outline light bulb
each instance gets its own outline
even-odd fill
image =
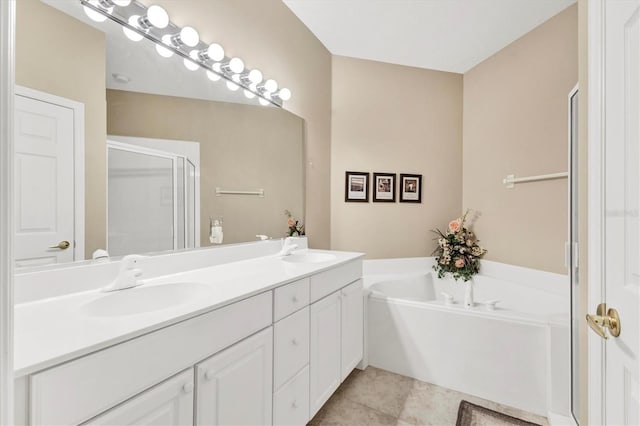
[[[169,23],[169,18],[168,14],[165,9],[160,6],[156,5],[151,5],[147,10],[146,18],[149,23],[154,27],[159,29],[163,29],[167,27]]]
[[[86,6],[83,6],[86,15],[92,20],[96,22],[102,22],[106,21],[107,17],[104,15]],[[88,3],[99,8],[104,11],[105,9],[100,8],[96,0],[92,0]],[[112,9],[113,8],[108,8],[110,9],[106,9],[106,11],[106,12],[111,13]]]
[[[234,82],[237,83],[241,83],[241,78],[239,74],[233,74],[231,77]]]
[[[131,0],[112,0],[113,3],[118,6],[123,7],[128,7],[131,2]]]
[[[207,55],[211,60],[216,61],[220,61],[224,59],[224,50],[221,45],[217,44],[218,43],[214,43],[210,45],[209,46],[207,50]]]
[[[163,57],[168,58],[172,56],[175,53],[163,45],[169,45],[171,42],[171,36],[169,35],[163,35],[162,40],[163,44],[156,44],[155,48],[158,54]]]
[[[249,89],[253,92],[257,92],[258,88],[257,90],[257,85],[256,83],[252,83],[249,85]]]
[[[218,73],[222,73],[221,63],[215,63],[212,65],[212,69]]]
[[[256,95],[252,92],[248,90],[245,89],[244,92],[245,97],[249,99],[251,99],[255,98]]]
[[[270,102],[267,100],[262,98],[258,98],[258,100],[260,104],[260,105],[265,106],[269,105]]]
[[[190,47],[195,47],[199,42],[199,35],[197,31],[193,28],[188,26],[181,29],[179,37],[181,42]]]
[[[238,74],[243,72],[244,70],[244,62],[239,58],[235,57],[230,60],[229,65],[229,69],[234,73]]]
[[[139,41],[143,39],[142,35],[128,28],[123,26],[122,28],[124,33],[127,38],[133,41]],[[129,25],[133,26],[134,27],[138,27],[138,21],[140,17],[137,15],[132,15],[128,20]]]
[[[199,68],[198,64],[185,58],[183,61],[184,65],[187,69],[191,71],[195,71]],[[189,55],[193,60],[197,61],[198,57],[198,51],[196,50],[192,50],[189,54]]]
[[[263,79],[263,75],[261,71],[257,69],[254,69],[249,72],[248,77],[251,82],[255,84],[261,83]]]
[[[292,94],[290,90],[286,88],[282,88],[278,93],[278,95],[283,101],[287,101],[291,99]]]
[[[207,69],[206,74],[210,81],[217,81],[221,79],[221,76]]]
[[[271,92],[272,93],[277,91],[278,87],[278,85],[276,81],[272,79],[268,79],[270,80],[266,80],[264,84],[264,88],[267,92]]]
[[[232,91],[236,91],[241,87],[231,81],[227,81],[226,84],[227,88]]]

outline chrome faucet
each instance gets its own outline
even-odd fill
[[[108,292],[126,289],[138,286],[142,284],[138,279],[143,273],[142,269],[136,267],[141,259],[145,258],[147,256],[135,255],[127,255],[122,258],[119,273],[114,281],[102,289],[103,292]]]
[[[295,239],[291,237],[287,237],[284,241],[283,246],[279,253],[275,256],[286,256],[291,255],[291,254],[294,250],[298,248],[298,244],[294,243]]]

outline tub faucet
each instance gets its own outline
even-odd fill
[[[138,286],[142,284],[138,279],[143,273],[142,269],[136,267],[141,259],[145,258],[147,256],[135,255],[127,255],[122,258],[119,273],[114,281],[102,289],[103,292],[108,292],[126,289]]]
[[[286,237],[284,241],[283,246],[279,253],[275,256],[287,256],[291,254],[294,250],[298,248],[298,244],[294,243],[295,239],[290,237]]]

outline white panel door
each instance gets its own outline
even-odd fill
[[[339,386],[341,382],[341,292],[337,291],[311,305],[310,310],[310,419],[314,416]]]
[[[32,266],[74,261],[74,119],[73,110],[57,105],[17,95],[15,99],[15,204],[14,216],[15,230],[14,256],[17,266]],[[65,241],[70,245],[64,249]],[[60,244],[60,248],[51,248]]]
[[[221,352],[196,366],[197,384],[196,425],[270,425],[272,420],[272,327],[269,328]]]
[[[362,280],[358,280],[341,290],[342,299],[341,306],[341,325],[342,329],[341,338],[342,345],[341,376],[341,382],[345,379],[362,359],[363,355],[363,285]]]
[[[190,369],[142,393],[130,400],[85,423],[89,425],[117,425],[122,426],[126,425],[147,426],[185,426],[193,424],[194,388],[193,369]]]
[[[640,368],[639,325],[640,297],[640,225],[639,221],[640,177],[640,0],[610,0],[604,2],[605,29],[604,56],[605,129],[604,138],[604,246],[603,256],[604,300],[608,308],[616,308],[621,318],[621,335],[616,338],[610,337],[605,344],[605,413],[606,425],[640,425],[640,395],[639,380]]]

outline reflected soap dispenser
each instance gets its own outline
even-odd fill
[[[209,239],[212,244],[222,244],[223,240],[223,233],[222,224],[223,222],[222,218],[213,220],[214,219],[210,218],[210,232]]]

